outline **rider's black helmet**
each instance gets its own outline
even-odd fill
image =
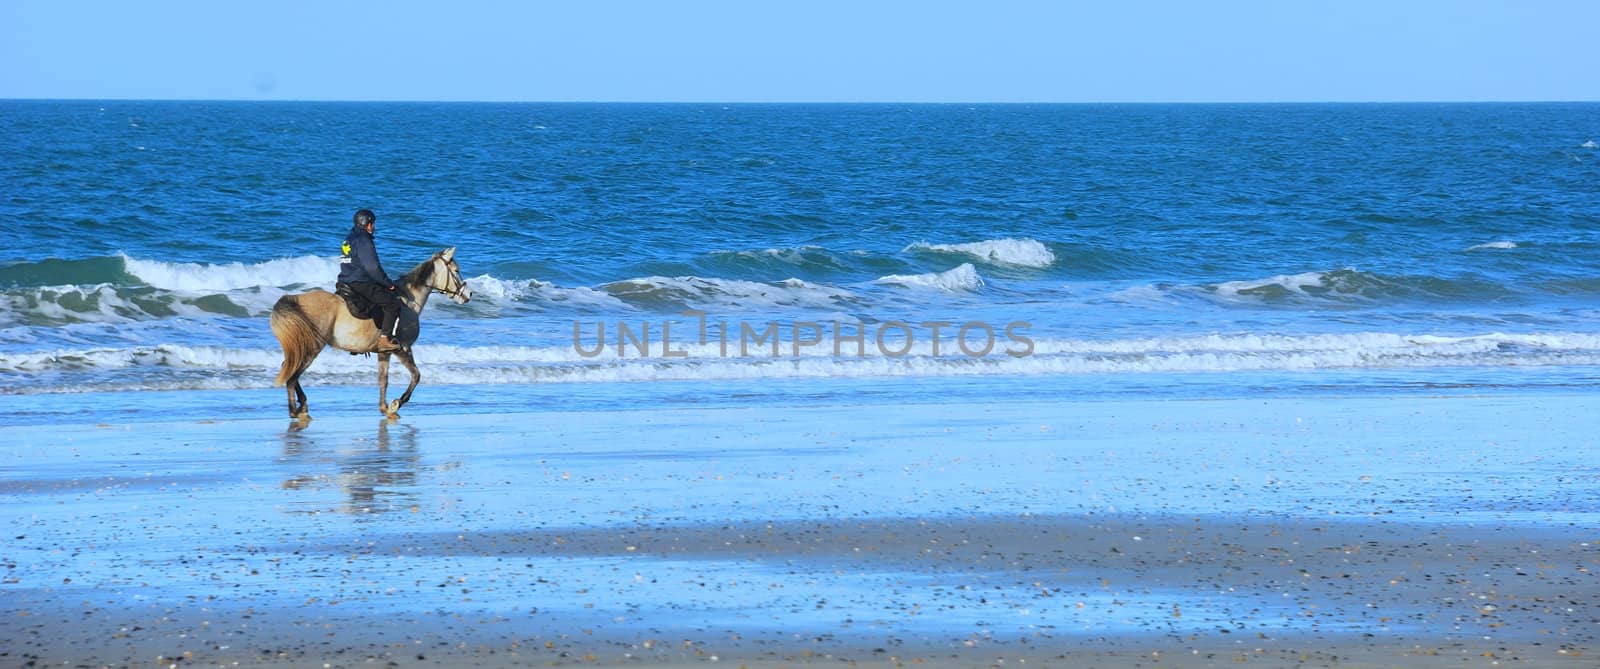
[[[375,223],[375,215],[371,210],[365,209],[359,209],[354,215],[354,224],[358,227],[363,227]]]

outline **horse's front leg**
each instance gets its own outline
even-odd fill
[[[378,405],[381,412],[391,417],[395,417],[395,415],[388,406],[386,399],[386,394],[388,382],[389,368],[391,353],[386,352],[378,353],[378,382],[379,400]]]
[[[414,362],[412,350],[408,348],[400,350],[396,354],[410,376],[410,382],[404,393],[396,402],[393,411],[398,411],[400,407],[408,402],[414,390],[420,382],[420,373]]]

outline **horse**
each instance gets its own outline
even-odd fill
[[[341,296],[319,289],[280,298],[271,310],[269,324],[283,351],[284,359],[274,385],[286,387],[290,417],[301,421],[310,419],[306,395],[299,378],[326,347],[331,346],[352,353],[378,353],[379,411],[391,419],[399,418],[398,410],[408,401],[420,381],[420,374],[413,360],[412,347],[420,332],[420,315],[432,293],[438,292],[463,305],[470,300],[471,294],[454,259],[455,247],[435,253],[397,281],[401,305],[397,335],[398,351],[378,351],[379,333],[376,322],[354,316]],[[386,401],[390,355],[397,356],[411,376],[409,385],[401,397],[391,403]]]

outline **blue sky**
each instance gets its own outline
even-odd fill
[[[1600,91],[1600,0],[1376,0],[1044,1],[655,1],[573,0],[555,3],[474,0],[366,2],[280,0],[142,1],[0,0],[0,98],[580,101],[969,101],[1020,102],[1598,100]]]

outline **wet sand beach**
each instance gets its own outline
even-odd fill
[[[409,416],[397,422],[334,414],[303,424],[274,420],[15,426],[0,453],[0,512],[8,531],[0,590],[0,666],[1113,666],[1593,666],[1600,654],[1600,468],[1594,457],[1600,417],[1588,395],[1525,393],[1491,396],[897,404]]]

